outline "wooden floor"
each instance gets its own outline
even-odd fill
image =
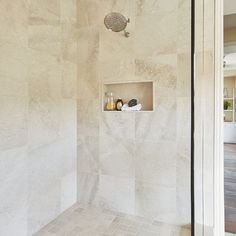
[[[225,175],[225,224],[226,232],[236,233],[236,144],[225,144],[224,153],[225,171],[224,169]]]

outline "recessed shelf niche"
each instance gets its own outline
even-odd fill
[[[152,81],[143,81],[139,82],[121,82],[107,83],[103,84],[103,111],[109,112],[113,112],[111,111],[106,111],[105,106],[106,108],[106,93],[111,92],[113,93],[116,102],[117,98],[121,98],[122,99],[124,103],[126,103],[132,99],[137,99],[140,104],[141,102],[142,106],[142,110],[137,112],[143,112],[154,111],[154,99],[153,101],[154,95],[154,82]],[[119,112],[121,111],[116,111]]]

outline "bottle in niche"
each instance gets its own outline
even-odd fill
[[[116,102],[116,109],[117,111],[121,111],[121,109],[124,104],[122,99],[120,97]]]
[[[115,102],[114,101],[114,97],[112,92],[108,92],[107,94],[106,92],[106,98],[107,100],[106,105],[106,109],[107,111],[111,111],[115,110],[116,106]]]

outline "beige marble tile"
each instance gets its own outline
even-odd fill
[[[137,58],[135,61],[135,76],[140,80],[154,80],[155,82],[155,96],[158,97],[171,97],[175,96],[176,92],[177,82],[177,58],[176,54],[172,54],[168,55],[153,57],[149,57]]]
[[[109,175],[119,177],[130,178],[134,178],[134,173],[135,169],[134,162],[134,139],[135,131],[134,114],[116,113],[112,113],[106,112],[102,114],[102,118],[100,124],[100,143],[99,147],[100,155],[100,173],[104,175]],[[112,149],[109,147],[113,147]]]
[[[90,62],[88,63],[78,64],[77,68],[78,72],[77,89],[77,98],[81,100],[85,100],[98,99],[99,97],[99,71],[97,62]]]
[[[177,205],[176,213],[177,215],[176,220],[176,224],[181,225],[186,225],[190,224],[191,214],[191,195],[189,187],[190,184],[184,187],[177,185],[176,194],[176,207]],[[184,178],[186,178],[188,179],[185,175]]]
[[[180,53],[186,53],[190,54],[191,50],[191,1],[187,0],[179,0],[178,3],[178,34],[177,38],[178,42],[177,44],[178,46],[177,51]]]
[[[29,201],[28,217],[29,227],[29,234],[35,232],[41,228],[60,214],[66,205],[73,204],[76,197],[76,193],[75,180],[73,183],[71,180],[76,177],[74,174],[71,179],[70,174],[76,172],[76,153],[71,152],[71,145],[69,145],[67,151],[65,146],[67,146],[66,141],[62,140],[37,149],[29,153]],[[65,185],[67,177],[70,179],[70,185]],[[48,193],[43,195],[42,192]]]
[[[79,203],[84,204],[94,204],[98,196],[98,195],[99,175],[95,174],[85,173],[87,172],[81,173],[83,172],[78,172],[78,177],[77,181],[78,181],[77,185],[78,185],[77,199]],[[78,165],[79,167],[79,162]]]
[[[77,56],[79,65],[80,64],[85,63],[91,63],[98,60],[99,56],[99,50],[100,38],[98,29],[96,27],[92,27],[90,28],[84,28],[79,30],[78,33],[78,56]],[[80,70],[77,71],[80,72]]]
[[[177,10],[172,12],[161,15],[150,15],[144,16],[144,15],[136,17],[136,25],[135,30],[136,28],[134,39],[134,51],[136,56],[155,56],[161,54],[169,54],[176,53],[177,49],[176,37],[178,33],[177,30]],[[166,25],[169,25],[168,30],[166,30]]]
[[[0,113],[0,150],[4,150],[19,147],[27,144],[28,127],[27,126],[27,99],[23,97],[23,98],[12,97],[10,96],[1,96],[0,99],[0,108],[1,106]]]
[[[139,114],[135,114],[135,136],[136,140],[141,141],[159,142],[160,141],[176,141],[176,103],[175,99],[171,98],[167,98],[157,97],[155,103],[156,101],[155,107],[156,105],[156,112],[150,113]]]
[[[84,172],[92,174],[98,174],[99,172],[99,143],[98,136],[92,137],[94,136],[85,136],[79,135],[78,146],[78,154],[77,152],[78,158],[78,172]]]
[[[60,0],[60,14],[61,22],[71,22],[76,23],[77,21],[77,0]]]
[[[173,11],[177,9],[178,5],[178,0],[156,0],[137,0],[136,2],[135,0],[136,6],[136,16],[144,15],[146,16],[152,14],[157,14],[162,15]]]
[[[94,26],[98,27],[98,26],[100,23],[99,19],[100,11],[101,4],[99,0],[77,0],[77,22],[78,28],[92,27]]]
[[[73,63],[66,61],[65,60],[62,64],[62,72],[61,79],[62,77],[61,88],[61,93],[62,97],[67,99],[70,98],[76,99],[77,97],[77,65]]]
[[[28,23],[28,2],[27,0],[23,0],[15,2],[6,0],[2,0],[4,1],[1,1],[0,18],[1,25],[0,30],[0,40],[3,41],[16,44],[16,45],[25,47],[27,43],[28,39],[27,31]]]
[[[23,46],[3,40],[0,40],[0,54],[1,54],[0,58],[1,62],[0,69],[1,80],[0,78],[1,83],[0,94],[6,93],[4,94],[6,95],[14,95],[18,96],[23,95],[27,96],[27,79],[28,65],[26,61],[28,60],[28,54],[27,43]],[[20,83],[19,91],[17,93],[13,94],[12,93],[16,92],[14,87],[12,85],[14,84],[10,83],[8,88],[3,85],[10,80],[15,80],[15,83]]]
[[[186,97],[190,97],[191,93],[191,66],[190,53],[188,52],[183,54],[178,54],[177,57],[177,96],[183,97],[188,96]]]
[[[44,25],[34,25],[28,27],[28,36],[29,34],[28,45],[30,49],[32,49],[50,54],[50,55],[60,57],[61,51],[61,37],[60,39],[61,30],[60,26]]]
[[[88,101],[85,97],[85,99],[78,99],[77,102],[77,118],[78,144],[79,144],[83,141],[85,137],[98,137],[99,133],[99,121],[100,119],[98,115],[99,113],[100,108],[99,101],[94,99],[88,99]]]
[[[155,185],[170,187],[176,187],[176,173],[177,169],[176,156],[176,144],[173,142],[162,142],[158,143],[152,142],[136,142],[135,155],[135,175],[136,181],[141,182],[146,182]]]
[[[50,98],[46,99],[31,99],[30,103],[29,104],[29,136],[30,140],[29,145],[30,145],[30,149],[33,149],[50,143],[54,141],[59,137],[60,125],[60,118],[59,120],[60,114],[60,102],[61,101]]]
[[[99,65],[100,76],[100,80],[105,83],[110,82],[116,82],[129,81],[136,80],[138,79],[134,76],[135,70],[135,64],[134,59],[129,60],[129,59],[124,58],[121,60],[113,60],[105,62],[100,62]]]
[[[63,61],[70,62],[76,65],[78,60],[78,55],[77,51],[78,47],[78,40],[77,42],[78,31],[76,27],[76,23],[70,21],[68,22],[63,22],[61,25],[61,49],[62,57]]]
[[[174,187],[168,187],[150,184],[136,181],[135,207],[135,214],[138,215],[149,218],[154,219],[158,221],[168,223],[172,223],[176,221],[176,188]]]
[[[135,183],[134,178],[119,178],[111,176],[105,175],[100,175],[99,182],[98,199],[97,201],[99,206],[112,210],[129,214],[134,214],[135,212]]]
[[[60,1],[58,0],[30,0],[29,3],[29,16],[28,23],[31,25],[56,25],[60,24]]]
[[[114,60],[119,60],[128,59],[130,60],[134,58],[135,52],[134,45],[135,41],[134,36],[127,38],[125,37],[123,32],[118,32],[120,33],[110,31],[103,27],[100,34],[100,47],[99,58],[100,62],[107,63]],[[131,30],[130,33],[132,34]]]
[[[27,222],[28,190],[28,177],[27,173],[28,163],[27,150],[27,146],[23,146],[21,147],[14,148],[4,151],[0,151],[0,185],[1,185],[0,192],[0,226],[0,235],[27,235]]]

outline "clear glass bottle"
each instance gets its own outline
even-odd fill
[[[106,92],[106,101],[107,99],[106,104],[106,110],[111,111],[115,110],[116,106],[114,99],[113,93],[112,92],[108,92],[107,94]]]

